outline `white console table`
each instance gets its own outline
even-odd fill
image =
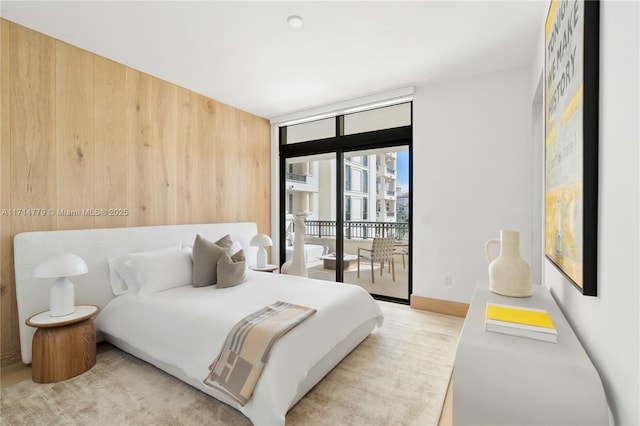
[[[513,298],[496,295],[488,290],[488,285],[480,285],[476,289],[466,317],[457,350],[453,379],[453,425],[605,425],[609,423],[608,408],[601,380],[595,368],[546,287],[534,284],[534,294],[527,298]],[[558,343],[552,343],[486,331],[484,327],[486,302],[547,309],[558,331]]]

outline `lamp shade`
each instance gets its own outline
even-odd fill
[[[88,267],[84,260],[80,257],[71,253],[62,253],[45,259],[38,264],[34,270],[32,275],[36,278],[53,278],[80,275],[88,272]]]
[[[262,234],[256,234],[250,241],[250,245],[253,246],[263,247],[266,246],[272,246],[273,244],[272,240],[271,239],[268,235]]]

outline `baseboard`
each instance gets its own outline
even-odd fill
[[[3,352],[0,357],[0,367],[4,368],[4,367],[21,362],[21,354],[19,348],[16,350],[14,350]]]
[[[411,308],[424,310],[442,314],[465,318],[469,308],[469,304],[458,302],[431,298],[415,295],[411,295],[410,304]]]

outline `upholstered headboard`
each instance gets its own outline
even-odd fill
[[[227,234],[234,240],[241,244],[249,265],[255,264],[257,248],[249,246],[249,241],[258,232],[255,222],[154,226],[120,228],[29,232],[17,234],[14,239],[14,255],[16,290],[22,361],[30,364],[32,357],[31,343],[35,329],[26,325],[25,321],[32,315],[49,310],[49,291],[51,280],[32,277],[33,270],[38,263],[47,257],[64,252],[71,252],[83,258],[88,266],[88,273],[70,278],[74,284],[76,305],[95,305],[103,308],[114,296],[110,284],[108,259],[128,253],[157,249],[180,243],[192,245],[197,234],[214,241]]]

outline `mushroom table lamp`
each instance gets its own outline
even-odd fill
[[[258,246],[257,257],[257,267],[262,268],[266,267],[267,263],[267,254],[265,246],[272,246],[273,242],[269,236],[264,234],[256,234],[250,241],[250,246]]]
[[[52,317],[57,317],[69,315],[74,312],[74,287],[71,281],[66,277],[80,275],[88,272],[88,267],[84,260],[75,254],[67,253],[62,253],[45,259],[38,264],[34,270],[32,275],[36,278],[56,278],[50,289],[50,304],[49,315]]]

